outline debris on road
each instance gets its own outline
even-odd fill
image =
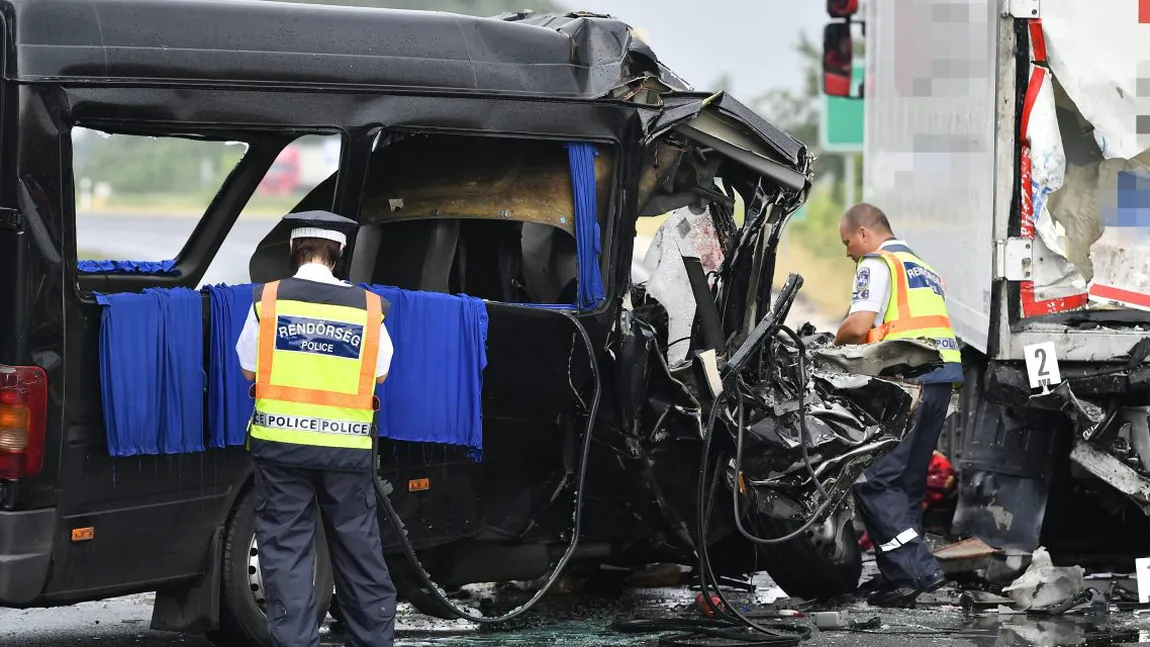
[[[1041,546],[1034,553],[1030,566],[1024,574],[1003,590],[1014,602],[1017,609],[1025,611],[1034,608],[1050,607],[1073,598],[1085,589],[1085,570],[1078,566],[1068,567],[1057,567],[1053,565],[1049,553]]]
[[[946,546],[932,552],[939,562],[945,574],[950,575],[961,573],[984,570],[988,568],[992,557],[1001,552],[977,538],[970,538],[960,542]]]

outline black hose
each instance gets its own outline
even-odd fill
[[[670,618],[666,619],[638,620],[619,622],[612,625],[612,629],[621,633],[637,634],[661,632],[684,632],[662,638],[658,641],[658,645],[675,646],[686,646],[698,644],[698,638],[716,638],[734,642],[741,647],[791,647],[796,644],[795,637],[768,635],[754,632],[746,627],[732,621],[720,619],[703,619]]]
[[[601,396],[601,383],[598,362],[590,336],[576,317],[565,311],[559,311],[575,325],[584,340],[590,361],[595,389],[591,406],[588,412],[576,491],[572,536],[568,547],[543,585],[530,600],[503,616],[491,617],[473,615],[455,606],[433,582],[415,553],[402,520],[390,502],[388,485],[379,474],[377,464],[379,439],[376,433],[372,448],[372,474],[377,496],[384,508],[389,520],[395,528],[408,561],[428,593],[450,613],[461,619],[481,624],[499,624],[518,617],[533,607],[557,580],[559,576],[576,551],[580,535],[586,469],[590,452],[592,434]]]
[[[707,543],[707,534],[711,514],[709,502],[713,497],[718,485],[719,467],[715,468],[708,497],[707,476],[711,443],[719,409],[727,391],[723,391],[713,404],[704,435],[700,461],[696,514],[698,563],[700,589],[703,601],[711,614],[757,631],[759,636],[748,634],[744,642],[748,644],[768,644],[778,647],[797,646],[810,635],[810,628],[787,625],[757,623],[742,613],[726,599],[711,567]],[[720,599],[721,607],[714,604],[708,591],[708,583],[715,588],[715,595]],[[716,464],[721,464],[722,456],[716,459]]]
[[[798,353],[798,369],[799,373],[798,396],[798,411],[800,423],[800,429],[802,440],[800,444],[802,457],[808,472],[819,494],[825,499],[830,498],[815,472],[809,456],[808,441],[813,441],[807,425],[807,417],[805,411],[805,391],[807,383],[805,349],[805,345],[796,333],[788,327],[784,325],[779,329],[789,335],[795,343]],[[737,464],[735,469],[739,469],[741,464]]]

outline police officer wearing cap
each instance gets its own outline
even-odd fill
[[[851,309],[836,334],[835,345],[874,343],[902,339],[926,341],[939,350],[942,365],[912,379],[922,385],[922,400],[915,414],[914,426],[898,446],[867,469],[853,488],[867,529],[875,544],[880,576],[864,587],[873,589],[866,601],[872,605],[886,607],[912,607],[921,593],[936,590],[947,581],[938,562],[924,542],[922,520],[929,466],[943,427],[954,388],[963,382],[960,350],[948,316],[943,279],[904,242],[896,238],[885,214],[873,205],[861,203],[848,209],[840,223],[840,236],[849,257],[857,264]]]
[[[244,376],[253,381],[254,410],[247,437],[255,468],[255,529],[266,596],[269,633],[274,647],[320,647],[312,579],[318,511],[324,516],[337,593],[345,618],[349,645],[378,647],[393,645],[396,596],[383,556],[371,470],[372,426],[376,403],[373,389],[387,377],[394,349],[383,323],[389,304],[379,296],[336,279],[332,272],[357,222],[326,212],[310,211],[284,216],[291,225],[291,260],[295,276],[255,287],[253,305],[236,347]]]

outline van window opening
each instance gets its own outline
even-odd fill
[[[252,196],[232,226],[200,282],[200,286],[224,283],[232,286],[251,282],[249,263],[258,246],[279,222],[283,215],[294,210],[296,206],[325,182],[334,187],[338,174],[342,144],[340,135],[304,135],[290,143],[281,151]],[[331,208],[330,201],[325,208]]]
[[[582,253],[578,246],[571,160],[563,142],[448,135],[388,135],[380,140],[372,158],[361,218],[364,243],[357,251],[356,265],[363,268],[363,280],[413,290],[466,294],[492,301],[521,304],[575,306],[579,299],[579,258],[599,259],[606,242],[600,233],[598,253]],[[600,232],[606,232],[613,174],[611,150],[599,145],[594,161],[596,217]]]
[[[76,251],[78,260],[141,261],[168,261],[176,258],[227,176],[242,160],[248,147],[245,143],[201,140],[171,136],[140,136],[109,133],[77,126],[72,131],[76,226]]]

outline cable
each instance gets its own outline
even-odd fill
[[[595,386],[595,393],[588,413],[576,490],[572,534],[569,546],[542,587],[527,602],[508,613],[497,617],[476,616],[454,605],[431,579],[416,555],[401,519],[390,502],[389,493],[390,485],[380,477],[377,467],[379,437],[376,433],[372,446],[372,475],[377,497],[383,505],[390,522],[395,527],[407,559],[423,586],[447,611],[461,619],[481,624],[499,624],[518,617],[533,607],[547,592],[556,581],[576,551],[579,542],[586,470],[591,447],[591,440],[602,392],[599,366],[590,337],[578,319],[566,311],[558,311],[576,326],[586,345]]]
[[[807,445],[808,441],[814,442],[808,429],[805,411],[805,392],[807,381],[805,361],[805,345],[794,331],[783,324],[779,329],[789,335],[795,343],[798,353],[798,369],[799,373],[798,396],[798,408],[802,441],[800,444],[802,457],[808,472],[819,494],[825,499],[829,497],[824,487],[818,478],[812,466]],[[740,469],[737,464],[736,469]]]
[[[696,519],[698,535],[697,539],[700,586],[702,597],[709,611],[718,617],[731,616],[739,623],[775,640],[771,644],[779,646],[797,646],[810,635],[810,628],[776,624],[768,625],[757,623],[740,612],[726,598],[711,568],[707,542],[707,531],[711,514],[711,506],[718,484],[719,468],[715,469],[708,497],[707,478],[707,467],[714,427],[724,394],[719,396],[714,403],[703,438],[697,494]],[[721,608],[714,604],[708,591],[708,581],[710,581],[721,604]],[[722,456],[716,458],[716,464],[722,464]]]
[[[693,639],[699,637],[723,639],[736,642],[739,647],[791,647],[797,644],[795,637],[766,635],[752,633],[749,629],[729,620],[713,619],[668,618],[663,619],[623,621],[612,624],[611,628],[620,633],[636,634],[675,631],[683,633],[662,638],[658,641],[658,645],[675,646],[685,646],[697,644]]]

